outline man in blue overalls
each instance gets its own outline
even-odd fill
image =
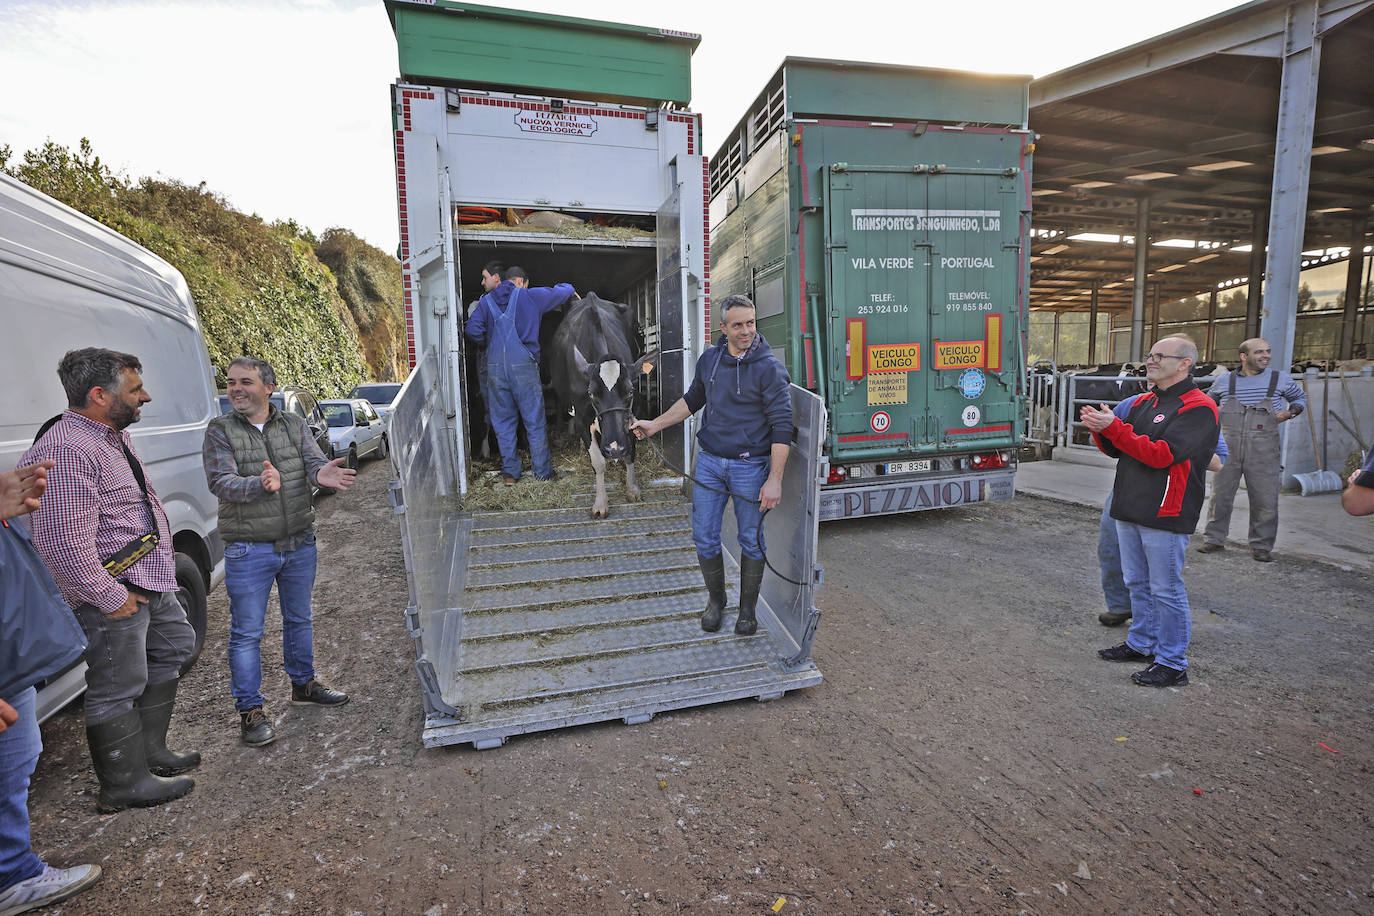
[[[544,405],[539,369],[539,330],[542,316],[577,295],[571,285],[564,283],[551,287],[521,289],[504,277],[505,265],[492,261],[482,269],[482,284],[485,292],[465,324],[464,333],[475,344],[486,348],[486,393],[491,419],[496,430],[505,484],[512,486],[522,473],[522,464],[517,452],[518,424],[524,422],[535,477],[543,481],[553,478],[552,460],[546,432]]]

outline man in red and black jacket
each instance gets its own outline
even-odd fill
[[[1080,417],[1103,452],[1119,459],[1113,490],[1111,517],[1116,520],[1125,583],[1131,597],[1132,623],[1125,642],[1098,652],[1108,661],[1149,662],[1149,667],[1131,675],[1136,684],[1159,687],[1184,686],[1188,684],[1186,651],[1190,636],[1190,609],[1182,577],[1187,542],[1199,519],[1204,499],[1206,469],[1216,447],[1219,425],[1217,406],[1192,380],[1191,369],[1198,357],[1195,343],[1182,336],[1160,339],[1146,358],[1146,374],[1151,387],[1131,408],[1124,422],[1105,407],[1083,406]]]

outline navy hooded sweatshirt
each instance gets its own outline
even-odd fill
[[[738,359],[729,353],[726,337],[722,333],[716,343],[698,359],[694,379],[683,398],[693,413],[705,408],[697,438],[701,447],[715,456],[732,459],[770,455],[772,444],[791,444],[793,429],[789,391],[790,377],[761,334],[757,334],[749,350]]]

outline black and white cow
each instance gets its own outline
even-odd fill
[[[630,307],[601,299],[590,292],[584,298],[570,306],[555,335],[550,350],[552,379],[565,413],[571,413],[596,475],[596,494],[590,516],[603,519],[610,515],[604,479],[606,459],[623,461],[626,468],[626,490],[629,501],[641,499],[634,472],[635,439],[628,431],[637,367],[632,341],[637,339]]]

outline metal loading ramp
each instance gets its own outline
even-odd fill
[[[393,438],[404,444],[393,452],[398,475],[392,490],[401,525],[412,603],[406,610],[426,705],[425,746],[472,743],[478,750],[499,746],[510,736],[539,730],[619,719],[630,725],[648,721],[658,712],[742,698],[768,699],[822,682],[809,650],[819,616],[811,598],[820,576],[814,560],[818,489],[805,483],[814,478],[820,453],[799,444],[789,465],[783,492],[801,494],[790,508],[771,512],[766,527],[770,562],[801,587],[767,573],[758,606],[759,632],[746,638],[732,630],[738,595],[738,565],[727,549],[727,576],[730,604],[720,633],[705,634],[697,621],[706,598],[690,534],[690,504],[675,487],[645,487],[643,503],[614,503],[610,520],[588,520],[591,493],[576,498],[571,508],[521,512],[462,512],[450,486],[422,454],[438,456],[439,450],[414,445],[436,440],[442,406],[428,358],[412,374],[393,414]]]

